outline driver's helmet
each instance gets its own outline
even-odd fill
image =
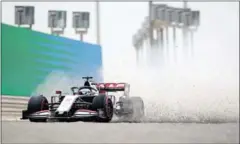
[[[97,86],[93,84],[92,83],[91,87],[97,90]]]

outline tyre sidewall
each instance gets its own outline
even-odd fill
[[[102,109],[104,113],[105,118],[96,117],[98,118],[96,120],[99,122],[110,122],[113,116],[113,104],[110,98],[107,97],[109,96],[103,95],[98,95],[100,96],[96,96],[93,100],[93,101],[92,105],[94,111],[95,110],[97,111],[98,109]],[[109,107],[111,108],[110,113],[109,113],[108,109]]]
[[[30,114],[32,114],[39,111],[45,110],[49,110],[48,102],[47,98],[41,95],[39,96],[32,96],[29,100],[28,104],[28,108],[27,109]],[[41,120],[35,119],[31,119],[31,118],[28,120],[35,122],[44,122],[47,120],[45,119],[39,119]]]

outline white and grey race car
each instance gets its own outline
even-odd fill
[[[141,121],[144,115],[144,105],[143,100],[139,97],[129,97],[129,91],[130,85],[126,83],[94,83],[89,80],[93,77],[82,77],[86,80],[83,87],[71,87],[72,94],[68,95],[63,95],[61,91],[56,91],[57,96],[51,96],[51,102],[49,103],[46,97],[42,95],[38,96],[32,96],[29,100],[27,110],[22,111],[22,119],[28,119],[32,122],[46,122],[50,120],[63,121],[87,121],[106,122],[110,122],[115,114],[118,118],[130,121]],[[124,93],[118,97],[116,96],[119,91]]]

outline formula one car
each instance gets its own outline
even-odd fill
[[[29,100],[27,110],[22,111],[22,119],[28,119],[32,122],[45,122],[50,120],[63,121],[87,121],[106,122],[110,122],[112,119],[114,114],[121,119],[132,121],[139,121],[143,118],[144,114],[144,105],[143,100],[139,97],[129,97],[129,91],[130,85],[126,83],[95,83],[91,81],[92,77],[83,77],[83,79],[86,79],[84,86],[78,87],[71,87],[72,93],[73,94],[67,95],[62,94],[62,91],[56,91],[57,96],[51,96],[51,102],[49,103],[46,97],[42,95],[38,96],[32,96]],[[123,92],[123,95],[119,97],[119,101],[115,99],[118,98],[114,95],[110,95],[111,92]]]

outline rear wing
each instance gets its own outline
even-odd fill
[[[102,91],[113,92],[123,91],[126,96],[130,95],[129,94],[130,89],[130,85],[126,83],[97,83],[96,86],[99,91],[104,90]]]

